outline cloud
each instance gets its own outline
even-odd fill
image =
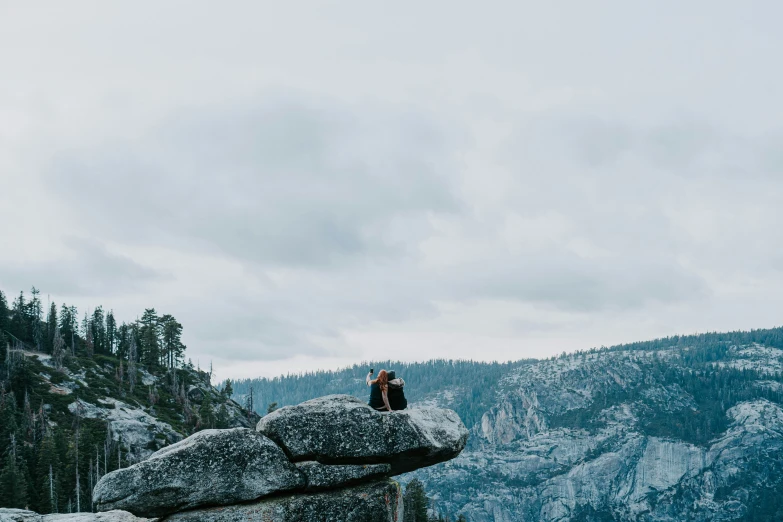
[[[383,351],[415,358],[462,355],[498,359],[538,355],[700,329],[727,329],[772,325],[783,302],[782,246],[774,241],[783,225],[780,93],[783,77],[772,64],[781,40],[773,1],[756,10],[733,4],[663,2],[650,8],[602,1],[564,11],[553,3],[508,3],[500,8],[509,16],[481,18],[467,2],[419,8],[416,17],[368,6],[304,10],[284,4],[223,10],[187,1],[175,7],[94,5],[88,24],[79,8],[45,11],[14,6],[0,22],[0,59],[5,76],[0,88],[0,224],[0,282],[5,291],[36,286],[83,307],[102,304],[127,320],[147,305],[179,317],[193,360],[215,357],[243,371],[284,371],[295,364],[324,367]],[[70,233],[90,241],[62,243]],[[447,27],[441,22],[444,8],[452,15]]]
[[[291,96],[254,99],[245,104],[182,112],[169,117],[139,143],[110,143],[68,153],[56,158],[46,178],[65,194],[91,202],[77,208],[87,226],[98,223],[130,240],[201,248],[254,263],[285,265],[331,265],[358,256],[396,255],[396,247],[383,232],[391,220],[420,217],[432,212],[453,212],[460,206],[447,181],[451,161],[440,130],[423,116],[387,107],[344,107],[335,102],[323,103]]]
[[[100,241],[71,236],[63,240],[64,249],[55,256],[35,262],[14,263],[13,259],[4,261],[0,266],[0,283],[5,288],[21,289],[34,285],[48,292],[74,296],[110,297],[125,293],[148,289],[150,284],[170,279],[170,274],[137,263],[130,257],[112,252]]]

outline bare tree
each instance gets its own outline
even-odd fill
[[[56,370],[61,370],[63,366],[63,359],[64,359],[66,343],[60,331],[59,326],[56,326],[54,331],[53,348],[53,359]]]

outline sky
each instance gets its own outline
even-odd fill
[[[263,2],[248,1],[0,2],[0,288],[10,297],[35,285],[46,299],[77,305],[82,312],[100,305],[130,322],[150,306],[181,321],[189,356],[204,368],[211,361],[219,378],[243,378],[340,367],[365,360],[451,358],[512,360],[679,334],[770,327],[783,325],[783,70],[777,66],[783,44],[783,4],[775,1],[595,1]]]

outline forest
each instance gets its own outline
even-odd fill
[[[405,391],[407,399],[412,402],[421,400],[434,394],[449,393],[449,388],[461,388],[460,399],[450,405],[468,427],[480,420],[481,416],[493,403],[495,390],[501,377],[511,369],[533,362],[533,360],[523,360],[507,363],[436,359],[424,362],[379,361],[369,362],[334,371],[319,371],[268,378],[247,379],[232,381],[233,390],[238,396],[245,397],[253,396],[257,411],[265,413],[270,404],[274,407],[296,404],[320,396],[330,394],[347,394],[366,399],[368,392],[365,377],[370,368],[393,370],[406,381]]]
[[[28,295],[21,291],[11,302],[0,290],[0,507],[30,508],[40,513],[91,511],[91,488],[106,473],[133,463],[133,448],[112,436],[105,420],[81,416],[82,401],[95,404],[101,397],[115,397],[129,404],[144,408],[169,424],[180,433],[187,434],[208,427],[220,427],[227,423],[225,407],[215,408],[207,395],[199,408],[191,403],[185,390],[197,381],[209,382],[211,375],[193,368],[190,362],[185,362],[185,346],[182,342],[183,326],[170,314],[158,314],[154,308],[145,309],[138,320],[119,323],[112,310],[98,306],[80,317],[77,307],[52,303],[45,306],[37,289],[33,288]],[[154,384],[144,385],[145,376],[154,377]]]

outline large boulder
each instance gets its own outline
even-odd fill
[[[7,508],[0,508],[0,522],[40,522],[41,518],[41,515],[31,511],[19,509]]]
[[[396,475],[452,459],[460,453],[467,442],[468,431],[456,413],[452,410],[436,408],[425,408],[381,413],[371,408],[361,400],[347,395],[330,395],[307,401],[295,406],[284,407],[262,418],[256,429],[279,444],[293,461],[313,460],[326,464],[354,464],[387,463],[391,465],[391,474]]]
[[[316,461],[297,462],[296,467],[303,473],[306,479],[306,491],[330,489],[386,476],[391,472],[391,466],[387,464],[345,465],[334,465],[322,464]]]
[[[140,516],[155,517],[194,507],[222,505],[255,500],[270,494],[305,487],[304,478],[276,444],[261,434],[249,429],[237,428],[224,430],[204,430],[155,453],[148,459],[132,466],[109,473],[100,480],[94,490],[93,497],[99,511],[123,509]]]
[[[385,480],[353,487],[308,494],[290,495],[265,499],[254,503],[195,510],[176,514],[167,518],[165,522],[250,522],[254,521],[273,522],[401,522],[403,518],[403,505],[400,486],[395,481]]]
[[[42,515],[26,510],[0,508],[0,522],[146,522],[150,519],[136,517],[130,513],[123,511],[111,511],[103,513],[83,513],[61,514]]]

